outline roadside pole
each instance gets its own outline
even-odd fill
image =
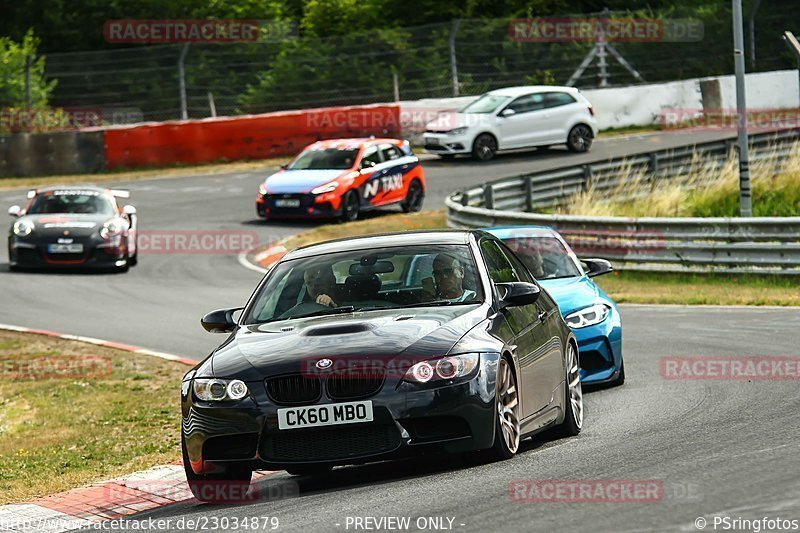
[[[747,115],[745,91],[744,37],[743,32],[742,7],[741,0],[732,0],[734,45],[734,52],[736,83],[737,123],[739,156],[740,217],[752,217],[752,204],[749,163],[749,152],[747,126]]]

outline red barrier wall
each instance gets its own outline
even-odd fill
[[[258,159],[283,155],[293,155],[312,142],[321,139],[355,137],[374,135],[400,136],[400,105],[372,105],[347,107],[325,108],[239,117],[146,124],[137,126],[105,129],[105,156],[107,168],[157,166],[179,163],[203,163],[224,160]]]

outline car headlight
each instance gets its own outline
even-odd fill
[[[312,189],[311,193],[317,195],[332,192],[338,187],[338,182],[329,182],[329,183],[322,185]]]
[[[462,135],[466,133],[468,129],[468,127],[460,127],[448,131],[447,134],[453,136]]]
[[[19,220],[14,223],[13,227],[13,231],[15,235],[22,237],[26,236],[33,232],[34,228],[34,223],[30,221],[26,220]]]
[[[261,196],[267,195],[267,189],[264,181],[259,186],[258,191]]]
[[[571,328],[578,329],[598,324],[606,319],[611,308],[605,304],[596,304],[589,307],[573,312],[565,317],[565,321]]]
[[[441,358],[428,360],[417,363],[407,370],[402,380],[416,383],[426,383],[437,380],[448,380],[457,379],[468,375],[474,371],[478,364],[480,357],[478,353],[469,353],[471,354],[454,355]]]
[[[249,391],[246,384],[242,381],[237,379],[231,380],[226,380],[210,378],[200,378],[193,381],[193,390],[196,397],[201,400],[206,401],[214,401],[239,400],[247,396]]]
[[[116,235],[120,233],[124,230],[124,222],[120,219],[116,218],[105,222],[103,226],[100,230],[100,235],[102,238],[107,239],[111,236]]]

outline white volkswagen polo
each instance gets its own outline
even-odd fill
[[[459,111],[440,114],[437,119],[427,124],[424,136],[425,150],[447,159],[459,154],[471,154],[476,160],[485,161],[493,158],[497,152],[527,148],[565,144],[572,152],[586,152],[597,134],[597,125],[591,103],[576,88],[555,86],[522,86],[494,90],[481,96]]]

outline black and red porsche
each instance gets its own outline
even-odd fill
[[[16,205],[9,208],[8,213],[16,219],[9,230],[8,239],[9,264],[12,270],[53,268],[64,269],[108,269],[124,271],[136,264],[138,255],[137,242],[138,219],[136,209],[130,205],[119,208],[116,198],[129,198],[129,192],[85,186],[68,186],[38,189],[28,192],[28,203],[24,208]]]
[[[569,436],[582,430],[583,410],[577,343],[554,301],[542,290],[524,265],[500,240],[486,232],[453,230],[380,235],[333,241],[291,251],[267,273],[244,308],[215,310],[201,319],[205,330],[229,334],[224,343],[185,376],[182,385],[182,441],[184,464],[189,483],[197,499],[219,501],[246,493],[253,469],[285,469],[291,474],[321,474],[338,465],[357,464],[433,450],[455,452],[483,450],[501,460],[514,456],[522,439],[545,430]]]

